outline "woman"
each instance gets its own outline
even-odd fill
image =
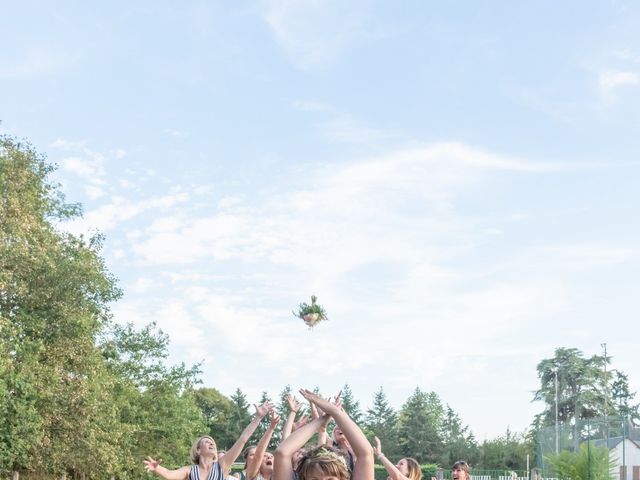
[[[374,469],[373,452],[366,438],[360,429],[340,406],[325,400],[310,390],[300,390],[301,395],[316,406],[323,414],[290,434],[278,447],[276,451],[274,476],[272,480],[291,480],[294,476],[292,464],[292,457],[315,433],[324,430],[328,421],[332,417],[349,442],[357,459],[353,471],[349,470],[345,456],[340,452],[324,445],[316,447],[306,451],[298,463],[296,472],[298,480],[322,480],[331,477],[340,480],[374,480]]]
[[[274,458],[273,454],[266,451],[276,427],[281,418],[275,412],[271,412],[271,421],[269,426],[259,441],[253,454],[247,461],[246,476],[246,480],[270,480],[273,472]]]
[[[471,480],[470,467],[466,461],[458,461],[453,464],[452,469],[452,480]]]
[[[422,472],[419,464],[414,458],[401,458],[395,466],[382,452],[380,439],[376,436],[374,437],[375,443],[374,452],[387,471],[388,475],[388,480],[421,480],[422,476]]]
[[[168,469],[160,465],[161,460],[156,460],[149,456],[144,462],[146,470],[156,474],[166,480],[223,480],[225,472],[229,469],[240,453],[242,449],[263,418],[274,409],[273,404],[267,402],[262,405],[256,407],[256,413],[250,424],[245,428],[238,439],[225,455],[218,457],[216,444],[213,438],[209,436],[203,436],[195,441],[191,449],[191,455],[192,465],[183,467],[173,470]]]

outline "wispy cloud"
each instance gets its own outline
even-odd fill
[[[604,93],[607,94],[611,93],[614,89],[625,86],[636,86],[640,84],[640,77],[637,72],[627,71],[608,70],[600,73],[599,78],[599,84]]]
[[[293,63],[302,70],[320,70],[333,66],[354,44],[366,36],[366,30],[363,20],[366,16],[366,2],[315,1],[287,0],[268,0],[263,3],[264,7],[264,18],[272,30],[276,40]]]

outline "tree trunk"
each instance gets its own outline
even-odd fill
[[[13,471],[12,474],[12,480],[19,480],[19,472],[15,471]]]
[[[576,401],[574,404],[574,423],[573,430],[574,430],[573,434],[574,438],[573,437],[574,445],[574,452],[579,452],[580,442],[579,434],[579,430],[578,426],[580,415],[578,402]]]

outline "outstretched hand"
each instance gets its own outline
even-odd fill
[[[275,429],[281,418],[275,411],[276,410],[272,410],[270,413],[270,419],[271,417],[270,423],[270,427],[271,429]]]
[[[376,456],[382,455],[381,444],[380,439],[376,436],[374,436],[375,445],[374,448],[374,452]]]
[[[287,400],[289,405],[290,411],[294,412],[298,412],[300,408],[300,405],[292,394],[288,394],[287,396]]]
[[[254,406],[256,410],[256,415],[261,418],[263,418],[269,413],[273,411],[275,407],[273,403],[269,402],[266,402],[259,406],[255,404],[254,405]]]
[[[143,461],[146,471],[151,472],[151,473],[155,472],[162,461],[162,459],[156,460],[149,456],[146,458],[148,459]]]
[[[309,419],[308,415],[303,415],[298,421],[294,422],[292,427],[292,431],[294,431],[300,428],[308,423]]]
[[[317,394],[310,390],[305,389],[301,389],[300,394],[308,401],[322,411],[327,414],[332,416],[340,412],[341,410],[339,405],[323,398]],[[339,402],[340,393],[336,396],[336,400]]]

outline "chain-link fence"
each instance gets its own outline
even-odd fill
[[[585,480],[596,480],[603,478],[626,480],[640,480],[640,429],[624,419],[619,417],[596,418],[580,420],[575,424],[560,424],[540,429],[537,434],[537,468],[543,478],[552,478],[559,462],[568,462],[568,457],[563,452],[578,453],[576,463],[582,461],[586,474]]]

